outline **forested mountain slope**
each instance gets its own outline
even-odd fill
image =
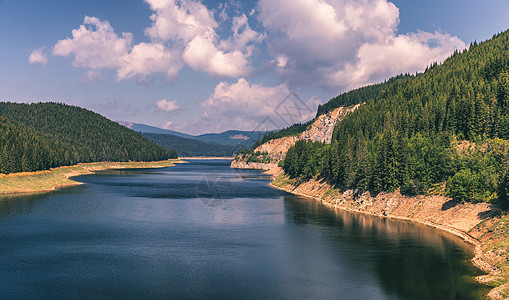
[[[93,112],[78,107],[54,103],[23,104],[1,102],[0,107],[0,173],[7,173],[42,170],[57,166],[70,165],[82,162],[109,161],[141,161],[162,160],[177,157],[176,152],[162,148],[133,131]]]
[[[413,77],[409,74],[399,75],[381,83],[371,85],[363,87],[341,94],[322,105],[319,104],[315,118],[305,123],[297,123],[278,131],[271,132],[265,135],[252,146],[252,151],[265,143],[273,140],[286,137],[295,137],[300,135],[304,132],[309,129],[310,125],[314,123],[322,116],[330,113],[342,107],[343,108],[352,107],[358,104],[365,103],[377,98],[380,92],[387,88],[395,82],[399,80],[407,79]]]
[[[441,65],[433,64],[422,74],[391,80],[376,96],[336,125],[331,145],[301,141],[288,151],[284,164],[284,171],[292,177],[304,179],[319,176],[340,187],[347,189],[371,190],[375,192],[392,191],[401,187],[401,193],[408,194],[444,193],[459,201],[474,201],[497,202],[506,207],[509,196],[509,172],[508,168],[509,136],[509,32],[506,31],[485,42],[472,44],[469,49],[461,53],[457,51]]]

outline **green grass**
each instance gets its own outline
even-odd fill
[[[289,177],[289,176],[283,173],[282,173],[275,178],[272,183],[273,185],[278,187],[282,187],[288,184],[292,184],[293,182]]]

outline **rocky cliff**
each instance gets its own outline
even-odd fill
[[[344,119],[346,115],[355,110],[361,105],[358,104],[350,107],[341,107],[322,115],[318,116],[310,126],[302,133],[298,136],[292,136],[271,140],[261,145],[254,150],[254,153],[264,153],[264,155],[270,158],[270,163],[254,162],[249,162],[248,156],[237,156],[233,161],[231,165],[232,168],[269,170],[277,166],[280,161],[284,159],[289,148],[293,146],[298,140],[318,141],[327,143],[331,143],[333,131],[336,123]]]
[[[307,130],[302,133],[299,137],[299,139],[304,140],[317,141],[324,142],[329,144],[331,143],[333,131],[336,123],[341,121],[351,112],[357,109],[361,105],[359,104],[352,107],[340,107],[326,114],[320,116],[311,124]]]

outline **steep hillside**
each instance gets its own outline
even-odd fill
[[[459,235],[476,245],[474,263],[490,274],[477,278],[497,288],[490,292],[489,297],[495,299],[509,299],[509,245],[507,238],[509,230],[507,210],[509,206],[509,30],[485,42],[472,44],[467,51],[456,52],[441,65],[434,63],[421,74],[390,79],[380,90],[373,86],[353,91],[358,95],[368,95],[374,97],[335,125],[330,144],[293,137],[267,148],[257,148],[259,156],[266,161],[269,154],[260,152],[272,148],[280,150],[286,145],[292,144],[280,165],[283,171],[272,185],[290,192],[311,197],[333,207],[386,217],[400,218],[444,229]],[[324,105],[318,115],[349,101],[349,97],[340,97],[333,103]],[[246,158],[257,157],[255,152]]]
[[[327,113],[340,107],[345,107],[354,105],[359,104],[364,102],[368,102],[377,98],[379,93],[395,82],[399,80],[404,79],[411,77],[411,75],[407,74],[405,75],[401,75],[391,78],[384,82],[359,88],[346,93],[344,93],[330,100],[326,103],[318,107],[317,112],[317,117]]]
[[[395,81],[392,85],[380,92],[376,99],[367,103],[351,114],[336,126],[330,146],[319,146],[308,143],[296,144],[291,156],[286,156],[284,168],[293,177],[323,177],[339,186],[377,192],[391,192],[400,187],[403,194],[412,195],[426,193],[446,182],[446,190],[440,189],[458,201],[498,202],[505,207],[509,202],[509,173],[507,167],[509,144],[509,32],[505,32],[482,44],[474,44],[462,53],[456,52],[441,65],[433,64],[425,73]],[[467,140],[472,146],[470,151],[459,151]]]
[[[93,112],[78,107],[54,103],[22,104],[1,102],[0,107],[0,147],[1,151],[0,164],[1,173],[7,173],[42,170],[58,166],[70,165],[82,162],[111,161],[145,161],[162,160],[176,157],[175,151],[164,149],[134,132]]]
[[[310,124],[306,125],[307,129],[298,135],[288,136],[272,139],[266,139],[266,142],[258,146],[252,151],[244,151],[237,155],[231,165],[234,168],[238,168],[259,169],[268,170],[278,166],[279,162],[284,159],[289,148],[293,146],[299,140],[327,143],[331,142],[333,132],[335,124],[341,121],[350,113],[356,110],[361,104],[357,104],[350,107],[340,107],[321,115],[317,116]]]
[[[482,209],[487,213],[475,213],[468,218],[469,226],[461,229],[458,234],[471,238],[476,247],[475,264],[490,273],[478,279],[497,287],[488,294],[492,299],[507,299],[509,295],[509,246],[507,242],[509,195],[509,30],[483,43],[475,43],[462,53],[456,52],[441,65],[433,64],[424,73],[397,80],[380,92],[376,98],[362,106],[336,125],[330,145],[299,140],[289,149],[282,165],[285,175],[281,175],[281,187],[290,191],[315,197],[333,206],[386,217],[402,217],[413,221],[426,223],[432,221],[430,225],[444,228],[466,216],[469,208]],[[432,215],[419,219],[425,208],[435,206]],[[456,210],[460,215],[449,215]]]

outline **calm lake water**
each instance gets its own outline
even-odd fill
[[[142,299],[206,298],[220,299],[477,299],[487,292],[486,288],[476,283],[472,277],[481,274],[470,263],[472,249],[458,238],[429,228],[405,222],[390,220],[331,210],[314,201],[292,195],[269,187],[270,180],[258,171],[231,170],[227,160],[201,160],[162,169],[107,171],[76,178],[86,185],[63,189],[53,193],[0,199],[0,299]]]

